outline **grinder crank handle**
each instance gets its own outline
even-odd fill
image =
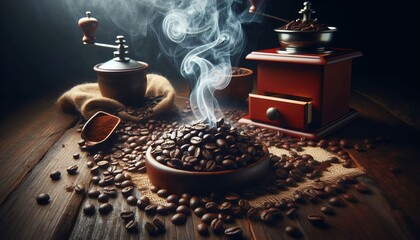
[[[83,34],[84,34],[82,39],[83,43],[88,44],[94,44],[96,40],[95,33],[96,30],[99,24],[99,23],[96,18],[91,17],[91,12],[89,11],[86,12],[86,17],[79,19],[78,24],[79,28],[82,30]]]
[[[258,10],[257,9],[264,0],[250,0],[251,6],[249,10],[250,13],[254,13]]]
[[[128,48],[128,46],[124,45],[125,41],[123,36],[117,36],[117,38],[116,43],[119,45],[115,45],[100,43],[96,43],[96,41],[95,32],[98,27],[99,23],[97,19],[92,17],[91,18],[91,13],[92,12],[88,11],[86,13],[86,17],[79,19],[78,24],[79,28],[83,31],[83,36],[82,40],[84,44],[93,45],[100,47],[110,48],[114,49],[118,49],[123,48],[122,52],[123,50],[124,52],[124,48]]]

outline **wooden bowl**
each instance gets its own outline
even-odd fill
[[[246,73],[241,74],[237,74],[231,75],[231,80],[229,84],[224,89],[215,91],[214,94],[215,97],[220,100],[226,100],[233,101],[233,103],[242,103],[246,101],[248,97],[248,94],[252,92],[254,83],[254,75],[252,69],[242,68],[241,66],[240,70]]]
[[[152,149],[150,146],[146,153],[146,164],[147,174],[152,184],[161,189],[167,189],[173,193],[200,193],[200,194],[213,192],[215,191],[219,192],[236,191],[243,187],[248,186],[262,177],[267,175],[269,168],[269,156],[268,149],[263,145],[264,156],[255,162],[244,167],[234,170],[227,170],[211,172],[201,172],[181,170],[169,167],[156,161],[151,153]]]

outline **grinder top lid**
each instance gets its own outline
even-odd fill
[[[116,42],[118,45],[118,47],[116,51],[114,51],[114,58],[104,63],[96,65],[94,69],[97,71],[119,71],[117,72],[124,71],[129,71],[145,69],[148,65],[147,63],[142,62],[131,59],[125,55],[129,54],[128,53],[127,48],[128,50],[128,45],[124,45],[125,41],[123,36],[117,36],[117,38]]]

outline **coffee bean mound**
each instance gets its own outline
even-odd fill
[[[322,31],[329,30],[328,26],[327,25],[318,23],[316,19],[314,19],[303,21],[300,19],[296,19],[298,20],[294,20],[279,28],[281,30],[288,30],[307,31]]]
[[[181,125],[178,129],[171,132],[165,132],[152,146],[152,156],[159,162],[173,168],[192,171],[208,172],[237,169],[251,164],[264,156],[263,145],[257,142],[246,134],[233,127],[221,118],[217,123],[216,127],[212,127],[203,121],[193,124],[189,124]]]
[[[242,75],[247,73],[247,71],[242,69],[239,67],[232,67],[232,75]]]

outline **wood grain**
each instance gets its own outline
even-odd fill
[[[63,134],[68,128],[75,124],[78,116],[61,112],[54,104],[53,100],[48,99],[41,99],[13,114],[1,122],[0,135],[0,205],[7,197],[21,182],[32,169],[42,158],[48,150]]]
[[[66,191],[66,187],[73,186],[77,184],[81,184],[86,187],[90,184],[90,174],[86,166],[87,158],[85,153],[81,153],[81,158],[75,161],[71,155],[80,151],[77,143],[80,139],[80,134],[75,131],[77,127],[70,129],[53,145],[42,159],[32,170],[28,175],[10,195],[0,207],[0,231],[3,239],[62,239],[68,236],[83,199],[83,195]],[[41,193],[48,193],[51,198],[49,205],[38,205],[35,198]],[[69,166],[77,164],[79,168],[77,175],[71,175],[67,174],[66,170]],[[62,176],[60,180],[56,181],[52,181],[49,176],[50,173],[56,170],[60,171]]]

